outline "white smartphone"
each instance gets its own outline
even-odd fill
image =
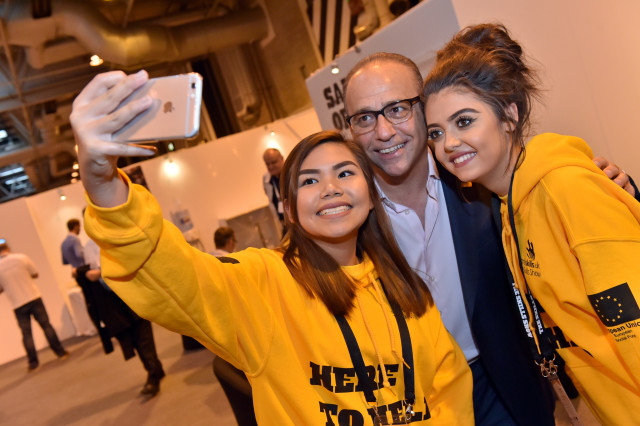
[[[199,130],[202,89],[202,77],[197,72],[150,79],[121,103],[118,108],[122,107],[132,101],[147,95],[152,96],[153,102],[148,109],[134,118],[121,129],[112,135],[112,140],[121,142],[154,141],[172,139],[182,139],[194,137]]]

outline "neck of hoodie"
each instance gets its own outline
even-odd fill
[[[365,312],[361,297],[360,292],[364,291],[368,291],[372,293],[380,305],[387,327],[387,332],[391,349],[396,361],[406,365],[395,340],[393,330],[394,325],[392,320],[393,316],[390,306],[371,260],[365,253],[363,261],[357,265],[347,266],[343,266],[343,270],[347,273],[356,284],[358,288],[356,292],[356,302],[361,316],[365,325],[366,330],[374,348],[379,365],[384,367],[384,362],[379,347],[379,342],[377,342],[368,320],[368,315],[375,315],[371,312]],[[392,392],[385,368],[381,368],[383,379],[383,388],[388,391]]]

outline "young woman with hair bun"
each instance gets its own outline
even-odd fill
[[[537,76],[526,62],[522,48],[502,25],[484,24],[465,28],[438,52],[436,65],[426,79],[422,95],[430,144],[440,162],[461,181],[481,184],[496,194],[501,218],[503,245],[514,281],[514,303],[519,306],[531,349],[541,363],[548,368],[556,350],[566,363],[567,371],[596,417],[605,425],[640,425],[640,286],[640,268],[636,265],[640,254],[640,204],[628,193],[608,178],[592,161],[592,151],[584,141],[576,137],[545,133],[527,139],[532,102],[539,94]]]

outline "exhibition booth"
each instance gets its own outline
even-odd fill
[[[205,251],[213,250],[212,234],[216,228],[231,219],[264,208],[268,203],[261,182],[265,169],[261,155],[266,147],[277,147],[286,155],[302,137],[322,129],[343,128],[344,104],[342,81],[348,71],[360,58],[377,51],[393,51],[414,58],[425,75],[433,62],[435,51],[463,26],[480,22],[503,22],[526,48],[540,70],[544,88],[544,106],[537,105],[534,117],[535,129],[580,136],[589,142],[595,153],[618,163],[633,176],[640,177],[640,167],[635,160],[640,154],[640,148],[633,133],[636,100],[640,97],[640,55],[634,41],[640,40],[640,29],[635,22],[640,6],[629,1],[608,5],[593,0],[557,2],[549,0],[518,2],[503,0],[431,0],[422,2],[366,40],[340,55],[310,76],[306,81],[314,107],[273,123],[138,163],[135,167],[161,205],[166,219],[189,224],[184,235]],[[46,192],[0,204],[2,235],[10,244],[12,251],[29,254],[41,272],[37,281],[52,323],[61,339],[93,332],[76,299],[79,294],[69,266],[62,265],[60,246],[67,233],[66,221],[80,217],[86,202],[82,186],[79,182]],[[12,309],[6,297],[0,297],[0,365],[21,357],[25,353]],[[37,348],[47,346],[39,327],[33,327]],[[80,238],[86,242],[87,236],[81,231]]]

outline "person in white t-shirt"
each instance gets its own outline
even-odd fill
[[[31,330],[31,316],[38,322],[43,331],[51,349],[60,358],[64,358],[69,355],[60,342],[57,335],[50,322],[38,288],[33,280],[38,277],[38,273],[32,260],[27,255],[16,253],[11,253],[6,240],[0,238],[0,293],[5,293],[14,309],[17,321],[22,333],[24,346],[27,353],[28,365],[28,371],[34,371],[39,365],[39,361]]]

